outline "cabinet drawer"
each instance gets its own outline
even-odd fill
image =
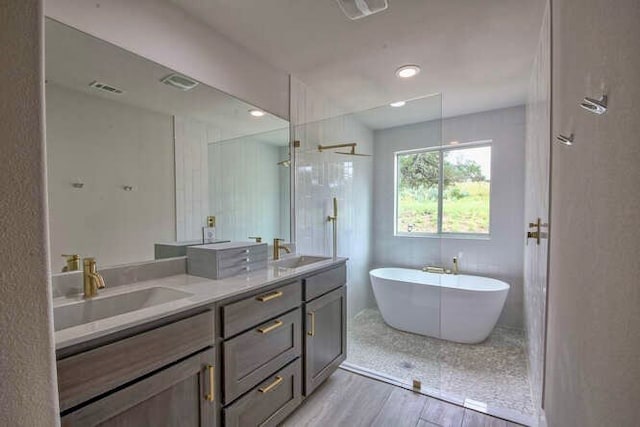
[[[233,404],[224,409],[224,419],[226,427],[274,426],[283,421],[301,402],[301,363],[298,359],[265,380]]]
[[[210,372],[216,359],[213,348],[199,353],[139,381],[129,385],[66,414],[61,417],[62,427],[83,427],[98,426],[105,427],[172,426],[188,427],[215,426],[215,403],[209,395],[213,389]]]
[[[57,361],[58,382],[61,412],[92,398],[133,380],[214,344],[214,319],[211,310],[203,313],[87,351]]]
[[[247,262],[252,262],[266,260],[268,256],[267,245],[252,247],[244,249],[245,248],[237,249],[229,249],[218,252],[219,261],[222,266],[228,266],[233,265],[241,261],[250,260]]]
[[[299,306],[301,302],[301,286],[299,281],[276,288],[222,307],[223,331],[223,337],[227,338],[252,327],[262,322]]]
[[[266,268],[266,262],[258,262],[254,263],[240,263],[234,266],[223,267],[219,268],[218,273],[219,277],[222,278],[230,277],[249,272]]]
[[[304,279],[304,300],[309,301],[315,298],[341,286],[346,283],[346,265],[343,265],[321,273],[308,277]]]
[[[256,385],[266,377],[299,356],[301,352],[301,309],[299,308],[293,311],[266,322],[223,343],[224,395],[224,404],[228,403]]]

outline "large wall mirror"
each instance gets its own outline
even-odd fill
[[[157,244],[201,243],[208,216],[215,216],[216,240],[248,241],[250,236],[261,236],[266,242],[276,237],[291,240],[290,143],[288,122],[231,96],[108,43],[51,20],[46,20],[46,127],[48,188],[52,271],[59,272],[65,266],[64,253],[96,257],[100,266],[126,264],[158,258]]]

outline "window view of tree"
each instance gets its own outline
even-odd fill
[[[440,153],[436,151],[418,153],[398,155],[398,180],[397,213],[398,221],[397,228],[398,232],[438,233],[438,202],[440,159]]]
[[[398,233],[464,233],[485,234],[489,233],[490,194],[490,170],[491,146],[435,150],[397,155],[398,186],[396,195],[397,221],[396,227]],[[439,206],[442,208],[442,218],[438,217]],[[439,184],[442,175],[442,195]]]

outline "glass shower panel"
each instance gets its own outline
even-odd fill
[[[250,236],[259,236],[266,242],[272,242],[275,237],[287,241],[291,240],[290,167],[291,163],[289,155],[289,126],[265,132],[212,142],[208,144],[208,164],[209,212],[216,216],[217,238],[234,241],[247,241]]]
[[[332,211],[332,198],[338,199],[338,256],[348,257],[348,324],[347,367],[404,384],[409,387],[420,386],[424,392],[439,395],[441,372],[440,326],[441,274],[422,273],[423,267],[442,267],[440,236],[442,224],[442,105],[440,94],[406,101],[403,107],[383,106],[368,110],[297,124],[294,129],[294,139],[300,142],[295,154],[296,245],[300,253],[331,255],[332,241],[331,224],[326,220]],[[369,272],[376,269],[383,278],[374,286]]]

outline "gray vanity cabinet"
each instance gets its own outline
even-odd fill
[[[61,420],[62,426],[103,426],[132,427],[147,426],[214,427],[216,406],[213,399],[214,378],[212,374],[215,361],[215,353],[213,349],[201,352],[108,395],[62,416]]]
[[[305,396],[310,395],[327,377],[333,373],[346,358],[346,289],[344,285],[332,291],[305,304],[305,317],[306,321],[304,358],[305,362],[305,381],[304,392]]]

